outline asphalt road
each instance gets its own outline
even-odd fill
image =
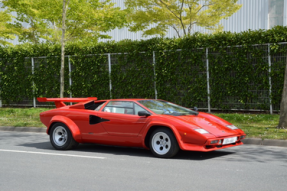
[[[13,190],[107,190],[150,190],[170,190],[174,191],[189,190],[210,190],[214,191],[218,190],[222,191],[237,190],[277,190],[286,190],[287,184],[287,148],[281,147],[246,145],[208,153],[192,152],[185,152],[181,151],[175,158],[169,159],[162,159],[156,158],[147,150],[132,148],[102,146],[91,144],[84,144],[79,146],[76,150],[66,151],[57,151],[50,145],[49,138],[46,134],[42,133],[8,132],[0,131],[0,191]]]

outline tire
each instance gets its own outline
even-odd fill
[[[53,147],[58,150],[67,150],[72,149],[77,147],[79,143],[75,141],[70,130],[65,124],[61,123],[56,123],[51,127],[50,136],[50,141]]]
[[[149,143],[151,151],[156,157],[165,158],[170,158],[174,156],[178,153],[179,149],[179,147],[176,139],[173,133],[170,129],[164,128],[157,128],[151,134]]]

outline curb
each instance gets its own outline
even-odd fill
[[[0,127],[0,131],[9,131],[24,132],[31,132],[42,133],[46,133],[46,128],[32,127],[19,127],[3,126],[5,127],[1,126]]]
[[[245,144],[259,145],[270,146],[287,147],[287,140],[283,140],[265,139],[263,140],[259,138],[247,138],[241,141]],[[46,128],[32,127],[12,127],[10,126],[6,127],[0,126],[0,131],[8,131],[25,132],[29,132],[42,133],[46,133]]]
[[[241,141],[245,144],[261,145],[268,146],[272,146],[287,147],[287,140],[281,140],[269,139],[265,139],[263,140],[259,138],[247,138]]]

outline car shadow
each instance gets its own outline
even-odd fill
[[[48,142],[29,143],[28,143],[17,145],[20,146],[29,147],[34,148],[46,150],[55,150],[53,146],[52,146],[50,142],[46,141]]]
[[[139,157],[156,158],[151,152],[152,151],[141,148],[128,147],[112,146],[87,143],[85,144],[80,144],[77,148],[73,150],[69,150],[68,152],[73,151],[77,152],[86,153],[99,153],[104,154],[123,155]],[[188,151],[184,151],[180,150],[177,155],[170,159],[177,160],[175,159],[186,160],[204,160],[221,157],[232,154],[235,152],[222,151],[202,152]],[[53,147],[50,142],[40,142],[36,143],[27,143],[19,145],[17,146],[21,146],[35,148],[39,149],[55,151]],[[61,152],[66,152],[68,151],[58,151]]]
[[[229,155],[235,154],[235,152],[226,151],[222,150],[218,151],[202,152],[194,151],[186,151],[180,150],[178,154],[174,157],[178,159],[193,160],[206,160],[214,158],[218,158],[223,157]]]
[[[141,148],[123,147],[114,146],[110,146],[94,144],[82,144],[75,150],[79,151],[90,152],[94,152],[107,154],[122,155],[137,156],[144,157],[148,157],[157,158],[150,152],[152,151]],[[204,152],[184,151],[180,150],[178,154],[172,158],[171,159],[192,160],[203,160],[220,157],[231,154],[233,154],[233,152],[220,151]]]

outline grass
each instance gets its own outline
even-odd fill
[[[214,114],[232,123],[236,126],[241,129],[246,133],[248,138],[261,138],[262,140],[267,139],[280,139],[287,140],[287,129],[278,129],[276,128],[278,124],[279,120],[279,115],[277,114],[272,115],[268,114],[238,114],[235,113],[231,114]]]
[[[46,108],[0,108],[0,126],[5,126],[24,127],[45,127],[41,122],[39,118],[39,113],[45,111],[50,110]]]
[[[279,115],[275,114],[274,115],[264,114],[247,114],[227,113],[229,114],[222,113],[214,114],[232,123],[242,130],[246,133],[248,138],[274,139],[280,139],[287,140],[287,129],[277,129],[276,127],[278,123],[279,119]],[[39,121],[39,113],[50,109],[46,108],[0,108],[0,126],[28,127],[46,127]]]

